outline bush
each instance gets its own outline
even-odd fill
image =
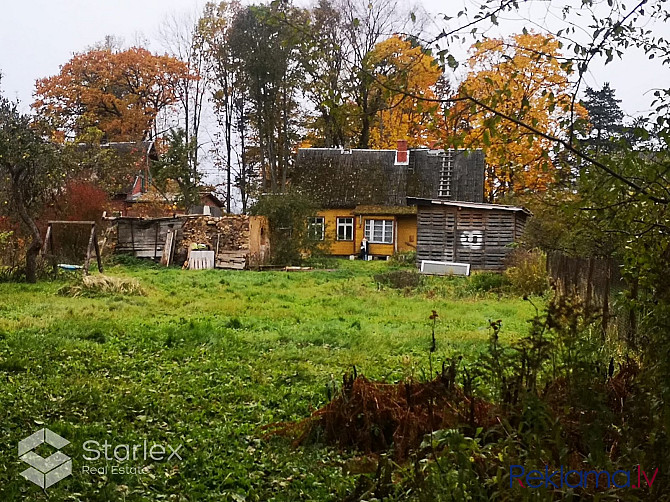
[[[308,226],[308,219],[316,215],[317,207],[311,200],[298,193],[288,192],[289,193],[265,195],[252,207],[250,213],[267,217],[270,228],[270,237],[272,254],[271,260],[274,265],[301,265],[305,257],[316,257],[322,255],[327,245],[326,241],[317,241],[310,237]]]
[[[12,272],[21,265],[22,251],[21,241],[17,237],[13,231],[0,231],[0,274]]]
[[[377,283],[397,289],[414,289],[420,286],[423,281],[423,277],[415,271],[397,270],[381,274],[377,274],[373,276],[374,279]]]
[[[508,256],[505,274],[511,285],[512,290],[519,295],[541,295],[545,293],[549,286],[549,280],[546,268],[546,255],[540,250],[530,250],[517,249]]]
[[[499,293],[509,288],[510,282],[506,276],[500,273],[494,272],[479,272],[471,275],[468,282],[468,289],[475,293],[495,292]]]
[[[138,258],[129,253],[117,253],[115,254],[111,254],[104,257],[105,264],[109,266],[118,266],[140,268],[159,268],[164,269],[165,267],[149,258]]]
[[[404,252],[397,252],[392,256],[391,261],[394,264],[405,266],[416,266],[416,251],[406,251]]]

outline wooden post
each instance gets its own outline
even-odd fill
[[[130,219],[131,240],[132,250],[133,256],[135,256],[135,247],[134,234],[133,221],[134,220]]]
[[[51,221],[50,223],[49,221],[42,249],[42,254],[43,258],[46,257],[47,249],[51,249],[51,253],[49,256],[49,260],[51,261],[52,267],[54,274],[56,273],[57,269],[55,261],[55,257],[53,255],[53,239],[52,234],[53,230]]]
[[[87,248],[87,252],[84,265],[83,272],[84,275],[88,275],[90,261],[93,248],[93,243],[95,236],[95,227],[96,226],[92,225]]]
[[[94,223],[93,225],[94,243],[94,247],[96,255],[99,273],[103,273],[103,267],[101,258],[101,254],[97,237],[96,225]]]
[[[50,252],[52,268],[52,271],[54,275],[55,276],[57,272],[57,262],[54,248],[53,227],[52,230],[50,238]],[[50,226],[52,226],[54,222],[50,222]]]
[[[52,229],[52,225],[53,224],[49,223],[47,228],[44,242],[42,248],[42,255],[45,255],[48,246],[51,238]]]
[[[604,343],[607,333],[610,315],[609,308],[610,293],[611,281],[611,268],[613,263],[611,258],[606,258],[606,267],[605,286],[603,294],[602,321],[602,339]]]
[[[153,259],[155,260],[157,257],[157,251],[159,232],[160,226],[160,222],[158,221],[154,221],[155,227],[155,231],[154,250],[154,254]]]
[[[172,228],[168,228],[166,235],[166,238],[163,250],[161,261],[161,265],[169,266],[171,262],[174,240],[175,232]]]
[[[588,260],[588,268],[586,284],[585,306],[588,312],[590,310],[593,292],[593,283],[594,263],[594,259],[591,255]]]

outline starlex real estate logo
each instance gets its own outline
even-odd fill
[[[18,447],[18,452],[20,460],[31,466],[20,474],[20,475],[43,489],[45,489],[53,485],[72,474],[72,459],[60,451],[57,451],[46,458],[42,457],[33,450],[45,443],[59,450],[71,443],[57,434],[45,428],[43,428],[26,438],[20,441]]]

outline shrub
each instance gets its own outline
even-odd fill
[[[397,289],[403,289],[407,288],[414,289],[422,284],[423,278],[420,274],[415,271],[401,270],[397,270],[389,272],[375,275],[373,277],[377,283]]]
[[[17,237],[13,231],[0,231],[0,274],[6,274],[12,272],[20,266],[22,255],[22,241]]]
[[[510,284],[509,280],[505,275],[495,272],[479,272],[471,275],[468,281],[467,288],[472,292],[476,293],[495,292],[499,293],[509,288]]]
[[[164,269],[165,267],[156,262],[151,259],[143,258],[136,258],[133,254],[125,253],[108,254],[104,257],[106,265],[111,266],[117,266],[141,268],[157,268]]]
[[[545,293],[549,285],[549,280],[546,268],[546,256],[541,250],[531,250],[517,249],[508,256],[507,263],[508,267],[505,272],[505,275],[509,281],[514,292],[521,295],[541,295]]]
[[[416,262],[416,251],[406,251],[404,252],[397,252],[392,256],[391,261],[394,264],[405,266],[415,266]]]
[[[251,208],[250,214],[266,216],[270,227],[270,236],[272,255],[271,260],[274,265],[300,265],[305,257],[315,257],[322,255],[327,242],[313,239],[310,235],[308,225],[308,219],[316,214],[317,208],[313,202],[301,194],[290,192],[286,193],[265,195]]]

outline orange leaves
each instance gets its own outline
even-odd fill
[[[397,35],[377,44],[367,57],[376,80],[375,97],[383,102],[373,124],[370,136],[372,148],[396,148],[396,139],[408,139],[411,147],[425,145],[433,138],[429,137],[428,126],[437,106],[416,97],[432,99],[435,97],[434,89],[443,71],[433,57],[425,53],[421,47],[415,46]]]
[[[506,39],[489,39],[474,45],[469,63],[470,72],[459,88],[459,96],[475,98],[490,108],[519,122],[515,123],[479,107],[474,107],[467,101],[457,103],[450,112],[449,122],[451,130],[466,148],[484,148],[488,167],[487,194],[491,201],[510,192],[543,191],[553,181],[556,170],[550,154],[552,143],[518,123],[527,124],[544,133],[556,137],[565,137],[566,123],[570,118],[572,101],[569,92],[571,67],[561,62],[558,41],[550,36],[526,32]],[[576,104],[574,120],[586,112]]]
[[[90,128],[96,128],[102,131],[108,141],[138,141],[146,138],[154,127],[156,118],[159,112],[177,101],[177,87],[182,80],[199,78],[189,73],[187,64],[166,55],[158,56],[142,48],[132,48],[122,52],[114,52],[107,50],[94,50],[76,55],[63,67],[58,75],[37,81],[33,107],[51,122],[53,128],[64,132],[70,136],[78,136]]]

